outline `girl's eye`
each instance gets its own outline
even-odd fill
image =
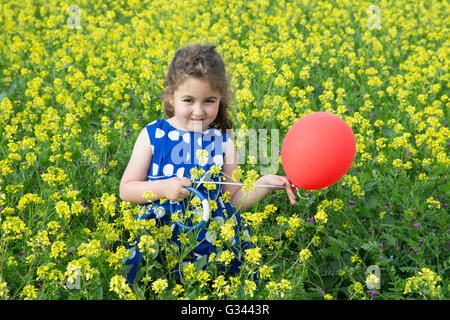
[[[184,99],[186,100],[182,100],[187,103],[191,103],[192,101],[192,99]]]

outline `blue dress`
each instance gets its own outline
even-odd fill
[[[171,178],[176,176],[189,178],[193,180],[193,186],[196,186],[194,177],[191,176],[191,169],[202,169],[208,173],[213,165],[222,166],[224,162],[225,146],[227,139],[226,133],[212,127],[202,132],[196,132],[181,130],[174,127],[166,120],[161,119],[151,122],[146,126],[153,154],[148,174],[148,181],[158,180]],[[208,190],[203,183],[196,188],[209,200],[215,200],[218,208],[211,210],[209,220],[197,232],[197,244],[189,256],[184,259],[184,263],[196,261],[206,256],[207,262],[211,253],[217,253],[217,249],[214,243],[221,236],[209,227],[212,221],[222,225],[229,219],[234,219],[234,236],[229,238],[224,249],[228,249],[234,253],[234,259],[224,269],[228,272],[238,272],[243,259],[244,250],[253,247],[248,230],[243,224],[239,212],[227,201],[222,200],[222,185],[217,184],[215,190]],[[157,225],[169,225],[172,230],[171,242],[174,247],[180,248],[181,244],[178,239],[181,232],[185,232],[171,218],[170,209],[171,201],[165,201],[161,204],[159,200],[151,204],[142,205],[140,219],[157,219]],[[185,203],[172,203],[176,210],[183,210]],[[220,175],[210,175],[207,180],[220,181]],[[204,150],[203,157],[197,158],[197,150]],[[175,272],[179,272],[177,266]],[[159,259],[163,258],[161,253]]]

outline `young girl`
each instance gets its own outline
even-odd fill
[[[154,209],[146,210],[145,218],[156,219],[161,225],[170,225],[172,229],[172,242],[180,248],[179,235],[184,231],[172,221],[169,209],[170,203],[177,203],[176,210],[180,208],[180,203],[192,193],[185,187],[193,186],[209,199],[217,201],[217,208],[212,208],[209,219],[197,234],[197,245],[193,250],[193,255],[183,261],[194,261],[217,251],[213,241],[218,237],[208,226],[212,220],[222,225],[229,219],[233,219],[235,231],[234,236],[227,242],[235,257],[227,267],[228,272],[237,272],[241,263],[243,250],[250,247],[248,231],[244,227],[238,210],[244,210],[252,206],[274,189],[285,189],[292,204],[296,204],[290,181],[286,177],[275,175],[264,175],[257,180],[255,190],[244,192],[231,178],[237,167],[237,155],[232,138],[225,131],[233,127],[227,110],[230,97],[228,81],[223,60],[212,45],[193,45],[181,49],[176,52],[169,66],[165,81],[165,93],[164,110],[168,119],[155,120],[147,125],[138,136],[128,164],[120,183],[120,196],[121,200],[144,205],[143,209],[149,206],[149,199]],[[128,281],[132,284],[141,256],[135,247],[127,264],[132,264],[132,269],[128,275]],[[233,182],[233,184],[217,184],[215,188],[204,184],[197,185],[200,179],[215,182]],[[152,200],[143,196],[146,191],[151,191]],[[276,188],[262,187],[257,185],[271,185]],[[246,239],[239,239],[244,234]],[[159,201],[166,199],[170,201]]]

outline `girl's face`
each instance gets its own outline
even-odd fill
[[[209,81],[191,77],[187,77],[171,95],[169,95],[169,101],[174,109],[174,116],[169,119],[169,121],[175,128],[191,131],[205,131],[217,117],[221,97],[219,93],[211,88]]]

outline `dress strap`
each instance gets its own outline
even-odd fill
[[[167,134],[166,135],[167,128],[164,128],[164,121],[160,120],[155,120],[147,125],[146,127],[150,141],[153,151],[152,159],[148,174],[149,181],[153,177],[162,175],[161,167],[162,167],[164,153],[166,144]]]

